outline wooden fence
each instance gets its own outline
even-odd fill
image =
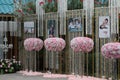
[[[61,18],[57,12],[55,13],[46,13],[44,14],[43,29],[42,34],[43,32],[43,36],[35,36],[33,37],[38,37],[43,39],[44,40],[49,37],[50,37],[49,33],[50,25],[52,25],[53,23],[54,28],[54,32],[53,36],[56,37],[60,37],[66,40],[66,46],[64,50],[60,52],[49,52],[44,49],[44,47],[42,51],[36,53],[33,59],[34,60],[31,66],[35,66],[33,67],[37,69],[36,70],[40,71],[39,68],[43,67],[43,71],[50,71],[53,73],[59,73],[72,74],[72,73],[81,75],[85,75],[101,77],[109,78],[111,77],[116,78],[120,78],[120,62],[118,58],[118,60],[108,59],[104,58],[101,54],[101,47],[106,43],[112,42],[119,41],[119,8],[111,8],[106,7],[102,8],[95,8],[93,11],[92,18],[88,18],[89,14],[86,14],[86,10],[82,9],[78,10],[74,10],[68,11],[67,10],[66,15],[62,20],[62,22],[60,22],[61,20]],[[94,41],[94,48],[91,52],[87,53],[83,53],[79,52],[80,53],[74,53],[70,47],[70,41],[75,37],[79,37],[77,36],[82,37],[84,36],[92,38]],[[106,38],[100,38],[99,36],[100,34],[99,30],[100,16],[107,16],[109,17],[110,29],[110,37]],[[82,28],[79,30],[73,31],[69,29],[70,21],[75,19],[79,19],[81,22]],[[30,53],[22,50],[22,53],[20,54],[21,59],[23,62],[24,66],[26,65],[26,61],[23,61],[28,58],[25,56],[24,55],[25,54]],[[35,20],[33,20],[37,25],[37,17],[35,17]],[[90,34],[86,31],[90,29],[92,29],[89,31],[93,31]],[[61,28],[60,23],[61,25],[63,21],[63,28]],[[37,30],[38,26],[36,25],[35,27],[37,32]],[[90,21],[91,19],[92,23],[91,25]],[[39,60],[43,60],[43,64],[41,61]],[[116,70],[116,73],[113,72]],[[30,36],[28,37],[32,37],[34,36]],[[43,54],[42,55],[42,56],[39,55]],[[24,56],[25,57],[21,57],[22,56]],[[28,20],[29,22],[29,17]],[[116,61],[116,65],[115,63]]]

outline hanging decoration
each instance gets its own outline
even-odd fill
[[[67,0],[68,10],[81,9],[83,8],[83,0]]]
[[[102,46],[101,51],[103,56],[107,58],[116,58],[114,59],[120,58],[120,43],[116,42],[114,43],[108,43]]]
[[[43,16],[45,11],[44,11],[43,7],[45,3],[44,0],[36,0],[36,13],[38,17],[37,20],[38,18],[38,25],[37,23],[38,27],[37,31],[38,35],[37,33],[38,36],[43,36],[43,30],[44,32],[43,27],[43,20],[44,22],[43,18],[44,20]]]
[[[74,52],[90,52],[93,48],[94,44],[93,40],[87,37],[75,37],[77,38],[73,38],[71,41],[70,45]]]
[[[65,35],[66,33],[66,19],[64,18],[66,18],[67,4],[67,0],[58,0],[58,11],[60,18],[60,35]]]
[[[65,47],[66,43],[65,42],[62,38],[56,38],[58,37],[54,38],[47,38],[44,42],[45,48],[49,51],[57,51],[55,52],[62,51]]]
[[[57,0],[49,0],[47,1],[46,1],[43,7],[43,9],[44,9],[46,13],[51,12],[57,12]]]
[[[15,4],[15,9],[14,14],[19,17],[22,16],[26,15],[35,14],[36,10],[35,12],[36,8],[35,3],[32,1],[31,1],[24,3],[24,4],[19,1],[14,0],[16,1],[14,2]]]
[[[95,7],[107,7],[109,3],[110,0],[94,0],[94,3]]]
[[[1,33],[6,32],[8,31],[7,26],[8,26],[7,21],[0,21],[0,31]]]
[[[16,32],[17,30],[17,22],[13,21],[9,21],[9,31],[12,32]]]
[[[25,40],[24,43],[25,50],[30,51],[34,51],[32,50],[38,51],[42,49],[43,45],[43,41],[41,39],[35,38],[29,38]]]
[[[36,14],[34,13],[36,12],[35,9],[36,11],[35,4],[35,3],[31,1],[23,5],[22,9],[24,13],[24,15]]]

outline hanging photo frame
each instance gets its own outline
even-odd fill
[[[94,0],[94,6],[97,7],[108,7],[109,3],[109,0]]]
[[[99,16],[99,38],[110,38],[110,20],[109,16]]]
[[[70,32],[75,32],[82,31],[82,24],[81,17],[77,17],[79,18],[69,18],[68,21],[68,28]]]
[[[68,10],[81,9],[83,9],[83,0],[67,0],[67,4]]]
[[[34,34],[35,32],[35,26],[34,21],[27,21],[25,22],[24,23],[24,33],[29,34],[29,33]]]
[[[56,35],[56,20],[47,20],[47,25],[48,37],[55,37]]]

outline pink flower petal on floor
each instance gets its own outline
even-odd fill
[[[45,73],[44,72],[43,77],[47,78],[51,78],[51,74]]]
[[[17,73],[21,73],[22,75],[31,76],[43,75],[43,73],[39,72],[35,72],[31,71],[27,72],[29,71],[21,71]]]
[[[68,80],[106,80],[108,79],[99,78],[87,76],[71,75],[61,74],[57,74],[45,73],[37,72],[29,71],[29,73],[26,69],[26,71],[21,71],[17,72],[27,76],[37,76],[41,75],[45,78],[68,78]],[[105,77],[104,76],[104,78],[105,78]]]
[[[43,75],[43,77],[48,78],[67,78],[67,75],[57,74],[51,74],[47,73]]]
[[[85,76],[72,76],[67,79],[69,80],[105,80],[107,79],[102,79],[93,77],[87,76],[89,77]]]

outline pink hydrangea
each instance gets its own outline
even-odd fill
[[[70,45],[74,52],[90,52],[93,48],[94,44],[93,40],[87,37],[75,37],[77,38],[73,38],[70,43]]]
[[[47,38],[44,42],[45,48],[49,51],[62,51],[65,47],[66,43],[65,42],[62,38]]]
[[[116,42],[112,43],[108,43],[103,45],[101,49],[102,55],[107,58],[120,58],[120,43]]]
[[[41,39],[37,38],[29,38],[25,40],[24,43],[25,50],[30,51],[34,51],[32,50],[38,51],[42,49],[43,45],[43,41]]]

